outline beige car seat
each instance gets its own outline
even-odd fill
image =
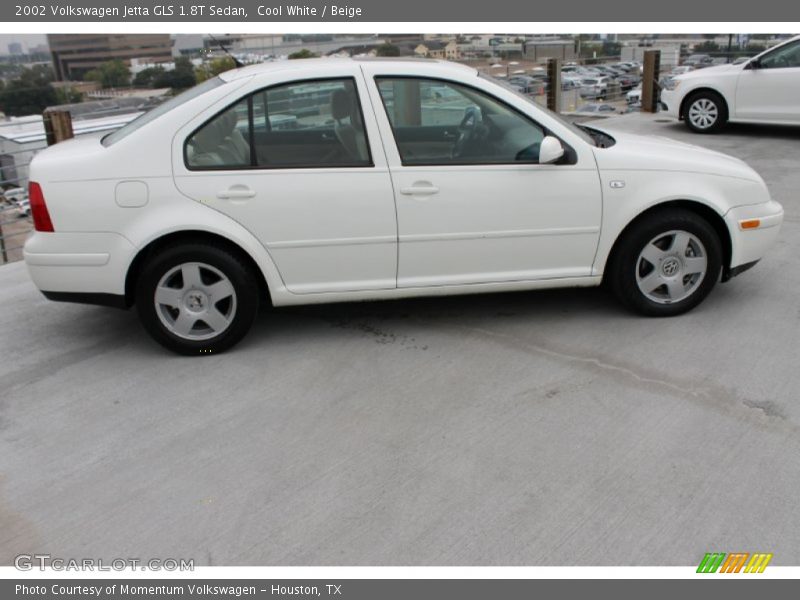
[[[331,114],[335,121],[335,126],[334,130],[337,138],[347,152],[350,158],[358,162],[364,162],[369,160],[368,150],[360,113],[353,93],[345,90],[336,90],[331,96]]]

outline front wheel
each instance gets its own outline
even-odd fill
[[[709,223],[694,213],[684,210],[663,210],[645,216],[624,233],[609,264],[609,281],[614,292],[621,301],[635,311],[650,316],[672,316],[686,312],[700,303],[715,285],[720,275],[722,258],[721,244],[717,233]]]
[[[141,322],[153,338],[168,349],[181,354],[191,355],[220,353],[238,343],[250,329],[257,313],[259,301],[257,281],[250,268],[235,255],[223,248],[204,244],[183,244],[166,248],[146,263],[137,285],[136,303]]]
[[[725,103],[721,96],[711,91],[701,91],[691,96],[686,103],[684,119],[689,129],[696,133],[712,133],[718,131],[726,122],[728,117]]]

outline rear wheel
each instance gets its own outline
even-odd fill
[[[172,351],[188,355],[220,353],[238,343],[250,329],[257,313],[259,301],[257,280],[249,267],[234,254],[223,248],[199,244],[183,244],[165,249],[146,263],[137,286],[136,305],[143,325],[155,340]]]
[[[693,95],[687,100],[684,117],[685,122],[689,129],[697,133],[712,133],[718,131],[726,122],[728,118],[727,109],[724,101],[720,95],[711,91],[702,91]]]
[[[694,213],[686,210],[662,210],[645,216],[624,233],[609,264],[609,281],[617,297],[627,306],[640,313],[651,316],[671,316],[686,312],[701,302],[716,284],[721,270],[721,244],[717,233],[709,223]]]

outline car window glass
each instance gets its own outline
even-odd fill
[[[378,88],[391,125],[403,165],[490,164],[504,164],[521,162],[538,163],[539,144],[545,135],[542,128],[500,101],[478,90],[452,82],[413,78],[397,78],[383,77],[377,79]]]
[[[218,115],[195,132],[189,139],[186,146],[186,158],[188,166],[198,168],[245,168],[251,166],[251,151],[249,142],[248,105],[248,99],[245,98]]]
[[[140,128],[167,113],[187,102],[225,83],[220,77],[214,77],[182,93],[151,109],[128,123],[119,129],[103,137],[101,142],[105,146],[110,146],[124,138]]]
[[[212,119],[191,135],[186,144],[186,160],[188,167],[196,169],[349,167],[370,166],[371,162],[361,108],[353,79],[296,82],[260,90],[250,95]]]
[[[778,48],[762,57],[759,62],[761,68],[769,69],[780,68],[793,68],[800,67],[800,41],[798,41]]]

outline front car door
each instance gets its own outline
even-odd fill
[[[387,65],[368,63],[364,68],[383,137],[393,181],[397,207],[399,243],[398,288],[581,277],[590,275],[600,230],[602,201],[599,177],[593,154],[586,144],[577,151],[571,147],[563,164],[538,164],[538,146],[548,130],[511,103],[529,104],[511,92],[507,102],[480,88],[489,87],[471,71],[465,71],[465,80],[458,81],[406,75],[398,67],[387,73]]]
[[[391,182],[373,113],[364,109],[366,97],[363,77],[356,65],[331,64],[295,80],[287,80],[286,70],[266,74],[237,91],[237,98],[214,106],[180,131],[174,140],[173,159],[175,183],[182,193],[238,221],[264,244],[274,261],[288,291],[299,294],[396,288],[397,248],[396,216]]]
[[[734,118],[738,120],[767,121],[800,124],[800,40],[796,40],[773,49],[764,54],[756,61],[749,64],[741,71],[737,83]]]

